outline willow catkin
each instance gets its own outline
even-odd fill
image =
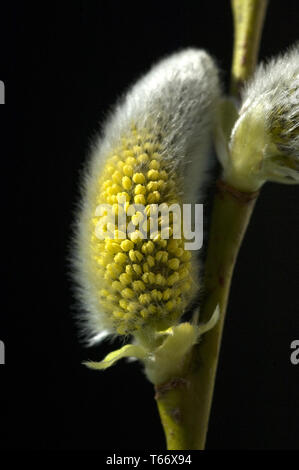
[[[200,285],[198,253],[185,249],[184,236],[179,239],[173,237],[175,214],[170,214],[169,220],[162,214],[172,205],[195,204],[207,181],[210,162],[211,137],[215,108],[219,93],[218,73],[215,64],[205,51],[193,49],[187,49],[161,61],[136,83],[120,101],[110,116],[92,151],[83,182],[81,203],[75,232],[74,271],[83,319],[90,336],[99,338],[108,334],[129,335],[148,329],[159,331],[177,323],[198,291]],[[155,232],[149,231],[151,219],[157,214],[158,226]],[[142,210],[131,210],[134,205]],[[111,211],[102,209],[110,206]]]

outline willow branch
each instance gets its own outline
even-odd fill
[[[201,342],[193,348],[192,352],[185,362],[179,377],[175,377],[166,384],[162,384],[156,388],[156,398],[167,441],[168,449],[178,450],[185,449],[204,449],[205,445],[218,361],[226,310],[234,267],[243,238],[254,207],[257,193],[243,193],[219,181],[214,200],[204,280],[205,297],[201,311],[201,321],[208,321],[218,304],[220,308],[220,319],[213,329],[205,334]],[[249,78],[255,69],[261,34],[267,4],[267,0],[232,0],[235,33],[234,38],[233,63],[231,77],[231,92],[233,96],[239,97],[239,91],[245,80]]]

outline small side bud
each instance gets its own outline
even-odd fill
[[[260,65],[252,80],[248,84],[243,93],[242,105],[237,119],[233,127],[228,145],[224,144],[218,134],[218,149],[219,158],[223,166],[223,179],[232,186],[242,191],[255,192],[267,181],[291,184],[299,183],[299,47],[295,46],[292,50],[265,64]]]

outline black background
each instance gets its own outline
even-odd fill
[[[88,351],[79,343],[73,317],[73,303],[66,258],[78,188],[79,173],[93,137],[110,106],[124,89],[158,58],[179,48],[190,46],[206,48],[217,59],[226,83],[231,59],[232,23],[229,2],[187,1],[178,6],[173,2],[52,1],[48,2],[1,2],[0,27],[0,78],[6,84],[6,104],[0,108],[1,126],[1,155],[2,225],[1,264],[3,273],[0,337],[6,344],[6,365],[0,367],[0,447],[12,449],[164,449],[164,439],[153,397],[153,387],[145,380],[138,364],[121,363],[102,374],[87,369],[80,363],[86,359],[100,359],[113,347],[107,343]],[[299,301],[298,290],[299,188],[268,184],[263,189],[241,250],[234,276],[206,449],[299,449],[299,367],[290,363],[290,342],[299,338]],[[278,52],[298,39],[298,1],[271,1],[268,12],[260,55],[263,59]]]

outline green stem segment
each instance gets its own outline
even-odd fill
[[[232,68],[231,91],[231,96],[239,97],[240,90],[243,84],[254,72],[257,60],[262,30],[268,2],[267,0],[231,0],[234,22],[234,44]]]
[[[184,368],[180,377],[175,378],[168,383],[156,388],[156,397],[162,422],[166,435],[168,449],[176,450],[191,449],[204,449],[220,347],[226,308],[234,265],[258,193],[241,193],[219,181],[217,192],[215,196],[207,258],[205,279],[206,299],[201,315],[201,320],[206,322],[211,316],[218,304],[220,308],[220,317],[215,327],[205,334],[201,342],[194,347],[191,355]]]

